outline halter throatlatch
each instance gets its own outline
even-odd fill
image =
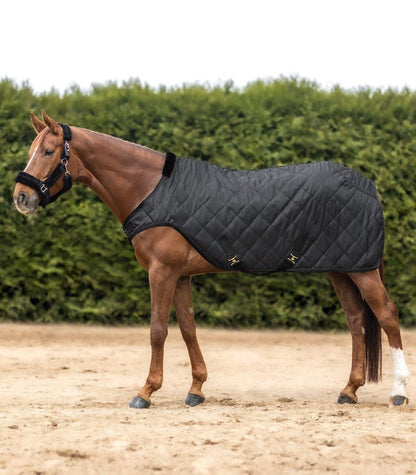
[[[47,179],[43,181],[25,172],[19,172],[14,180],[32,188],[38,193],[40,200],[40,205],[45,208],[49,203],[53,202],[61,195],[72,187],[72,178],[67,168],[70,155],[70,150],[69,141],[71,140],[72,136],[70,128],[67,124],[59,123],[63,130],[64,142],[64,148],[61,155],[61,159],[58,165]],[[50,196],[50,189],[64,173],[63,188],[58,192],[52,196]]]

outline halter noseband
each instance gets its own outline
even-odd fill
[[[45,208],[49,203],[53,202],[61,195],[72,187],[72,178],[67,168],[70,155],[70,150],[69,141],[71,140],[72,136],[70,128],[67,124],[59,123],[63,130],[64,143],[64,147],[61,155],[61,159],[58,165],[47,179],[43,181],[25,172],[19,172],[14,180],[32,188],[38,193],[40,200],[40,205]],[[57,193],[51,196],[49,190],[58,180],[62,175],[64,173],[63,182],[63,188]]]

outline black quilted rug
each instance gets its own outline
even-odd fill
[[[139,232],[154,226],[170,226],[180,232],[198,252],[214,265],[224,270],[237,270],[253,273],[268,273],[280,271],[319,272],[330,271],[363,271],[375,269],[381,264],[384,240],[383,210],[377,196],[374,183],[354,171],[333,162],[322,162],[271,168],[253,171],[237,171],[220,168],[202,161],[178,157],[169,176],[163,176],[156,188],[131,214],[124,224],[123,229],[130,240]]]

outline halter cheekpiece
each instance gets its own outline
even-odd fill
[[[32,188],[38,193],[40,200],[40,205],[45,208],[49,203],[54,202],[60,195],[72,188],[72,178],[67,168],[70,155],[70,147],[69,143],[72,137],[70,128],[67,124],[59,123],[63,130],[64,143],[64,147],[61,155],[61,159],[58,165],[47,179],[43,181],[25,172],[19,172],[14,180]],[[51,196],[50,195],[50,189],[64,173],[63,188],[57,193]]]

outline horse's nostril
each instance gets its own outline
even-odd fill
[[[20,192],[19,192],[17,200],[18,204],[25,205],[27,205],[28,199],[28,197],[26,193],[22,191]]]

